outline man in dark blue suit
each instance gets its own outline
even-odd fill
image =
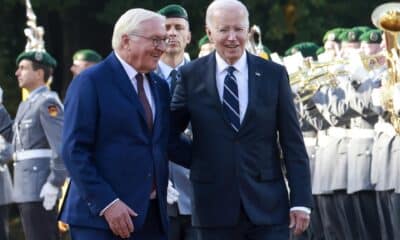
[[[192,218],[194,226],[198,227],[200,240],[240,240],[244,239],[261,240],[273,240],[288,239],[290,227],[297,235],[308,227],[312,201],[309,164],[293,101],[286,70],[281,66],[252,55],[245,51],[245,46],[248,36],[249,22],[247,9],[241,2],[234,0],[219,0],[211,3],[207,10],[206,19],[206,30],[209,38],[215,45],[216,51],[204,57],[180,67],[181,73],[171,103],[171,132],[177,135],[191,122],[193,134],[192,159],[183,162],[175,161],[190,168],[193,187]],[[285,173],[288,182],[289,194],[285,183]]]
[[[61,220],[69,224],[72,240],[89,239],[104,240],[108,239],[159,240],[167,238],[166,192],[168,177],[168,162],[166,154],[168,138],[169,114],[169,89],[167,83],[151,72],[156,68],[159,59],[165,49],[166,41],[165,18],[159,14],[142,9],[132,9],[121,15],[114,28],[112,43],[114,51],[106,59],[94,66],[89,68],[76,77],[69,87],[65,102],[65,119],[62,154],[71,177],[71,182],[61,214]]]

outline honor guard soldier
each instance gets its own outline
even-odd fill
[[[73,73],[73,77],[75,77],[81,72],[87,68],[101,61],[102,60],[102,56],[98,53],[95,51],[91,49],[81,49],[74,53],[73,58],[73,63],[69,70]]]
[[[158,11],[162,15],[166,17],[166,26],[168,42],[164,53],[162,54],[155,72],[169,84],[171,93],[173,93],[176,86],[176,82],[179,77],[178,72],[179,68],[189,62],[185,57],[185,49],[191,40],[191,35],[187,11],[181,6],[176,4],[172,4],[166,6]],[[192,209],[191,203],[192,193],[192,186],[189,178],[190,170],[174,163],[170,161],[169,166],[169,182],[167,192],[167,209],[170,222],[168,235],[168,239],[173,240],[197,240],[196,233],[191,223]],[[190,136],[192,131],[188,128],[185,133]]]
[[[56,66],[56,61],[49,53],[37,51],[21,52],[16,61],[18,67],[15,74],[20,88],[26,88],[29,92],[28,98],[19,105],[13,128],[14,135],[12,141],[14,165],[14,199],[19,209],[26,240],[49,240],[58,239],[56,202],[60,196],[60,188],[63,184],[67,174],[60,153],[61,136],[64,116],[63,107],[56,92],[50,91],[46,85],[47,80],[51,77],[53,70]]]

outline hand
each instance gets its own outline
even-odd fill
[[[110,228],[115,235],[120,237],[123,238],[129,238],[131,233],[133,233],[134,229],[134,226],[131,217],[135,217],[139,215],[135,212],[124,203],[120,200],[118,200],[108,208],[104,211],[104,216]]]
[[[56,187],[54,186],[50,183],[46,182],[43,186],[40,193],[40,198],[43,198],[43,207],[48,211],[52,210],[56,204],[60,190]]]
[[[178,201],[179,196],[179,192],[174,188],[171,181],[169,179],[168,183],[167,194],[167,203],[169,204],[173,204],[173,203]]]
[[[290,212],[290,223],[289,228],[293,229],[294,234],[295,236],[299,236],[301,234],[308,228],[310,220],[310,215],[304,211],[294,210]]]

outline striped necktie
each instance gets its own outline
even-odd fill
[[[240,113],[239,106],[238,89],[236,77],[234,75],[235,68],[231,66],[229,66],[227,70],[227,74],[224,81],[223,100],[223,111],[226,116],[228,119],[232,127],[236,132],[239,131],[240,125]]]

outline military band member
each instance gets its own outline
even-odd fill
[[[56,93],[49,90],[46,83],[56,66],[56,61],[49,53],[32,51],[20,53],[16,61],[18,67],[15,74],[18,80],[19,87],[28,89],[29,95],[27,99],[20,103],[15,120],[14,119],[12,146],[14,154],[14,199],[19,209],[26,240],[58,239],[56,203],[60,195],[60,188],[64,182],[66,175],[66,171],[60,155],[61,145],[61,137],[63,122],[63,107]]]

